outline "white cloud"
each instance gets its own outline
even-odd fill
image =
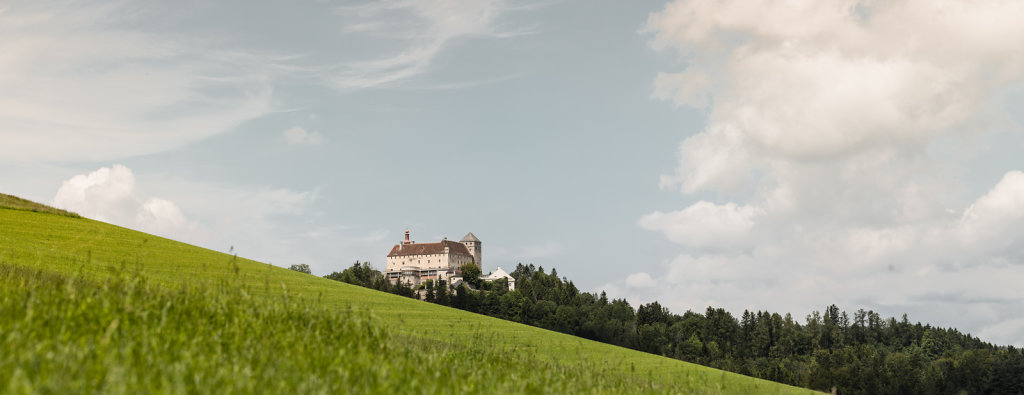
[[[965,247],[989,253],[1011,254],[1016,258],[1024,258],[1024,243],[1011,235],[1024,234],[1024,174],[1020,171],[1012,171],[1005,174],[998,184],[964,211],[959,224],[959,232]]]
[[[376,257],[391,246],[386,231],[353,227],[331,222],[316,206],[322,201],[320,189],[302,190],[245,185],[235,185],[185,179],[177,176],[157,173],[140,176],[139,183],[149,194],[158,195],[173,201],[189,214],[189,219],[199,224],[195,230],[184,236],[180,240],[211,249],[226,252],[232,247],[240,256],[285,267],[295,263],[308,263],[315,274],[322,275],[348,266],[353,262],[339,262],[331,257],[350,256],[366,258]],[[373,260],[378,265],[384,262]]]
[[[649,274],[644,272],[640,272],[629,275],[625,280],[625,284],[630,287],[637,288],[648,288],[653,287],[657,284],[655,280],[651,278]]]
[[[892,1],[790,2],[728,0],[716,2],[675,1],[650,16],[643,31],[651,35],[651,48],[678,54],[685,70],[656,75],[652,97],[679,105],[709,109],[707,128],[680,143],[678,169],[661,177],[662,188],[677,188],[685,194],[709,193],[727,201],[700,201],[678,211],[649,213],[637,222],[643,228],[659,231],[682,246],[681,254],[665,265],[665,291],[637,296],[667,300],[678,308],[701,309],[709,303],[733,309],[756,308],[802,313],[833,303],[911,314],[913,318],[976,332],[986,327],[994,342],[1022,344],[1015,328],[1001,329],[1024,298],[1018,286],[991,287],[993,281],[1024,277],[1024,245],[1011,236],[1024,230],[1024,173],[1011,171],[987,193],[974,192],[975,202],[965,201],[965,186],[957,182],[958,165],[930,155],[929,149],[939,142],[973,141],[1002,121],[1003,95],[1024,84],[1024,54],[1010,37],[1024,36],[1024,4],[997,1],[965,2]]]
[[[366,88],[390,85],[425,73],[436,56],[453,40],[465,37],[480,36],[503,37],[520,33],[503,31],[496,27],[496,22],[501,14],[514,8],[499,0],[464,1],[460,0],[408,0],[404,1],[381,1],[359,6],[342,7],[338,10],[340,14],[347,17],[356,17],[358,21],[348,24],[345,30],[398,40],[401,46],[397,53],[376,59],[344,63],[338,68],[330,72],[327,77],[337,87],[343,89]]]
[[[325,274],[339,269],[338,262],[323,260],[341,252],[363,254],[367,251],[383,250],[387,231],[353,229],[346,226],[322,223],[320,215],[313,207],[318,198],[318,190],[298,191],[282,188],[235,186],[187,180],[161,174],[148,174],[137,177],[132,170],[122,165],[115,165],[71,177],[60,186],[52,201],[53,206],[70,210],[90,218],[224,252],[231,250],[244,257],[283,266],[295,263],[308,263],[315,272]]]
[[[288,89],[298,85],[329,85],[345,90],[391,85],[425,73],[440,52],[462,37],[501,37],[518,33],[501,29],[497,19],[506,11],[516,9],[499,0],[472,1],[432,0],[374,1],[358,6],[335,7],[323,4],[314,7],[339,9],[334,23],[345,27],[323,40],[346,43],[345,51],[320,50],[309,53],[292,53],[299,48],[308,48],[308,37],[295,38],[301,33],[286,34],[252,44],[251,23],[211,25],[218,15],[235,15],[237,10],[206,3],[196,12],[160,3],[111,2],[100,4],[43,0],[6,5],[0,17],[0,92],[0,139],[0,162],[57,162],[76,161],[104,162],[167,151],[235,129],[244,123],[273,113],[286,105],[274,93],[278,84]],[[323,141],[317,133],[311,133],[305,144]],[[188,29],[167,28],[188,25]]]
[[[187,220],[177,205],[173,201],[157,198],[141,198],[136,191],[136,180],[132,170],[120,164],[109,167],[103,167],[87,174],[76,175],[63,183],[52,200],[52,204],[56,207],[75,212],[86,217],[160,235],[179,239],[196,229],[196,224]]]
[[[324,138],[320,133],[314,132],[309,132],[303,128],[297,126],[284,131],[283,134],[286,142],[291,145],[318,145],[324,143]]]
[[[0,157],[10,161],[71,160],[107,160],[164,151],[226,131],[245,121],[267,114],[272,108],[267,60],[243,51],[218,49],[212,41],[143,31],[154,15],[120,3],[91,4],[38,2],[25,2],[8,6],[0,15],[0,44],[4,49],[0,55],[0,130]]]
[[[641,227],[651,230],[662,231],[672,241],[699,249],[709,248],[716,249],[732,249],[741,248],[747,245],[757,217],[763,214],[763,209],[749,206],[739,206],[733,203],[719,205],[705,201],[700,201],[683,210],[667,213],[658,211],[642,217],[638,222]]]
[[[711,81],[706,72],[696,68],[690,68],[681,72],[675,73],[658,73],[654,83],[654,90],[652,97],[656,99],[672,101],[678,105],[699,108],[703,109],[711,105]]]
[[[963,225],[971,230],[981,231],[985,230],[1004,231],[1007,225],[1021,224],[1021,219],[1024,219],[1024,172],[1018,171],[1010,171],[986,194],[973,203],[964,213],[962,219]]]
[[[143,205],[136,219],[141,223],[151,224],[157,233],[167,232],[187,227],[188,223],[180,209],[172,202],[167,200],[156,198],[149,198]]]

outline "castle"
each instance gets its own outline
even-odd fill
[[[468,263],[474,263],[482,268],[482,253],[481,242],[472,232],[468,233],[458,242],[451,241],[446,239],[435,243],[416,243],[410,240],[409,231],[405,230],[405,239],[402,243],[394,245],[388,255],[385,274],[392,283],[400,281],[414,287],[426,280],[444,280],[450,283],[461,278],[461,267]]]

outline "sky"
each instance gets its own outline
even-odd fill
[[[993,344],[1024,345],[1024,115],[1024,3],[999,1],[756,1],[454,0],[253,2],[15,1],[0,6],[0,191],[78,212],[88,217],[280,266],[307,263],[318,276],[341,270],[359,259],[383,268],[386,253],[408,228],[418,243],[459,238],[471,231],[483,241],[483,272],[523,263],[556,269],[583,289],[642,304],[656,300],[677,313],[714,307],[792,313],[797,319],[834,303],[849,313],[861,308],[972,333]]]

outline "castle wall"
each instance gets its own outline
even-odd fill
[[[444,254],[431,254],[427,255],[416,255],[387,257],[386,272],[399,271],[405,267],[416,267],[422,269],[442,269],[446,270],[450,268],[456,269],[471,261],[470,257],[460,255]]]

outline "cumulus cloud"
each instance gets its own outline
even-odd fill
[[[178,238],[196,229],[196,224],[188,221],[178,206],[173,202],[165,199],[140,197],[136,190],[136,180],[133,170],[118,164],[111,167],[103,167],[90,173],[77,175],[64,182],[52,200],[52,204],[56,207],[75,212],[86,217],[164,236]]]
[[[54,206],[76,212],[86,217],[224,252],[231,250],[244,257],[286,266],[292,263],[307,262],[318,274],[337,270],[337,262],[323,261],[321,257],[337,255],[337,249],[365,251],[382,249],[387,232],[351,228],[319,221],[320,214],[312,208],[318,197],[317,190],[305,191],[277,188],[229,185],[184,179],[159,173],[138,175],[125,165],[115,165],[73,176],[61,185],[51,202]]]
[[[652,287],[656,285],[656,281],[646,272],[640,272],[629,275],[625,280],[626,285],[632,287],[643,288]]]
[[[642,217],[637,224],[646,229],[664,232],[670,240],[695,248],[732,249],[741,248],[749,243],[749,237],[757,217],[763,213],[762,209],[749,206],[738,206],[733,203],[719,205],[705,201],[700,201],[683,210],[667,213],[655,212]]]
[[[286,142],[291,145],[318,145],[324,143],[324,138],[320,133],[314,132],[310,132],[303,128],[297,126],[284,131],[283,134]]]
[[[158,232],[162,233],[187,227],[188,223],[178,206],[171,201],[157,198],[150,198],[143,204],[139,213],[136,218],[139,222],[148,224]]]
[[[1023,344],[1015,325],[1005,324],[1024,301],[1024,291],[989,287],[992,276],[1024,277],[1024,245],[1009,235],[1024,231],[1024,172],[1010,170],[989,192],[974,192],[975,200],[964,199],[966,187],[957,181],[958,165],[933,156],[929,149],[939,142],[972,142],[1001,123],[1006,93],[1024,86],[1024,54],[1010,37],[1024,37],[1024,4],[996,1],[938,3],[918,0],[815,2],[736,1],[695,2],[679,0],[650,15],[643,29],[655,50],[677,54],[684,68],[656,75],[652,98],[707,110],[707,127],[680,142],[678,168],[661,178],[661,186],[688,194],[712,194],[726,201],[697,201],[678,211],[649,213],[638,221],[640,227],[661,232],[682,247],[679,256],[665,264],[665,291],[657,296],[680,308],[702,309],[708,302],[734,309],[750,308],[805,312],[833,302],[895,313],[909,312],[918,319],[977,332],[989,327],[990,341]]]
[[[1012,171],[1005,174],[998,184],[964,211],[959,223],[959,234],[965,246],[992,253],[1011,253],[1019,257],[1024,257],[1020,254],[1024,248],[1024,243],[1011,235],[1024,234],[1024,174],[1020,171]]]

